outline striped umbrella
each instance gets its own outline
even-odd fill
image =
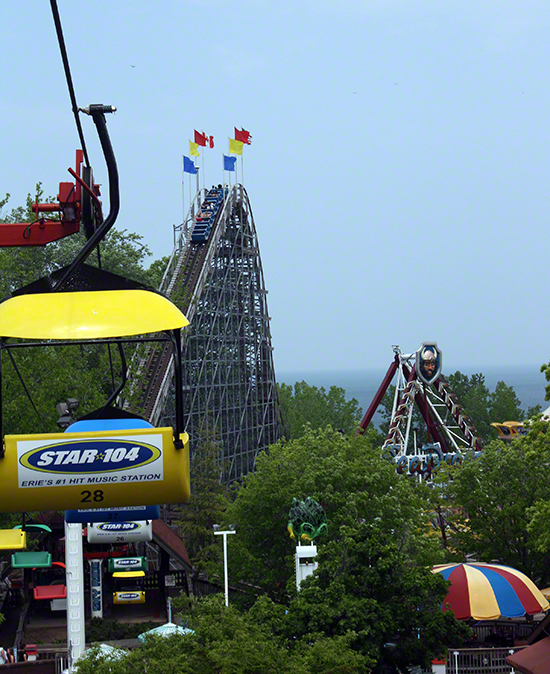
[[[519,617],[545,612],[550,608],[550,604],[529,578],[515,569],[501,565],[478,563],[461,563],[434,566],[432,571],[440,573],[451,583],[449,591],[442,604],[443,610],[452,610],[458,619],[495,620],[501,617]]]

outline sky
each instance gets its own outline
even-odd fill
[[[118,107],[106,120],[120,173],[121,207],[116,227],[139,233],[156,259],[173,251],[173,225],[181,222],[189,185],[182,191],[182,155],[188,155],[194,128],[214,136],[215,147],[203,151],[206,186],[222,181],[222,155],[235,126],[251,131],[253,144],[245,147],[237,176],[247,189],[257,230],[266,285],[276,370],[385,369],[393,357],[392,344],[411,354],[424,341],[436,340],[446,363],[481,366],[539,365],[550,360],[550,313],[548,307],[549,120],[550,4],[547,0],[364,0],[276,2],[261,0],[165,0],[161,2],[57,0],[78,104],[103,103]],[[79,143],[48,0],[4,0],[0,5],[1,46],[0,71],[0,196],[11,195],[2,215],[21,203],[39,180],[46,194],[57,195],[59,181],[69,181]],[[91,118],[81,117],[95,180],[104,184],[104,212],[108,212],[107,173]]]

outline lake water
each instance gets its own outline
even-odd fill
[[[332,386],[337,386],[345,390],[347,399],[356,398],[364,413],[375,395],[388,368],[366,370],[286,371],[277,371],[276,376],[277,382],[291,385],[303,381],[312,386],[323,387],[327,390]],[[494,391],[496,384],[500,381],[513,388],[521,403],[521,408],[525,410],[539,403],[544,411],[550,404],[544,400],[546,380],[540,369],[540,365],[533,365],[492,367],[479,367],[467,366],[444,369],[444,374],[451,374],[458,370],[468,376],[479,372],[485,376],[485,382],[490,391]],[[380,422],[377,414],[374,419],[375,426]]]

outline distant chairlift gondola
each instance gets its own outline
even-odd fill
[[[39,570],[36,566],[33,570],[33,596],[35,600],[46,601],[62,600],[66,599],[67,593],[65,574],[65,564],[61,562],[52,562],[49,570]],[[56,576],[55,572],[61,570],[63,573],[62,577]]]
[[[145,594],[144,585],[145,571],[118,571],[113,573],[113,578],[115,586],[115,590],[113,593],[113,604],[117,605],[124,604],[140,604],[145,603]]]

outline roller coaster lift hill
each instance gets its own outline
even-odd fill
[[[113,106],[91,105],[79,111],[91,116],[96,126],[108,170],[110,211],[103,221],[98,187],[93,181],[91,168],[82,165],[85,149],[77,151],[76,171],[71,171],[76,183],[60,183],[59,204],[33,204],[34,214],[60,212],[60,220],[41,218],[33,223],[0,224],[0,246],[43,245],[83,230],[87,240],[70,264],[17,290],[0,302],[0,366],[2,353],[14,350],[67,345],[101,344],[114,345],[118,348],[122,367],[121,381],[102,407],[80,418],[67,434],[61,433],[4,436],[2,416],[3,406],[0,369],[0,431],[2,442],[0,449],[0,512],[12,512],[143,506],[186,501],[190,496],[188,438],[184,431],[182,372],[181,329],[189,324],[182,312],[165,296],[139,283],[85,263],[116,222],[119,208],[118,171],[104,115],[116,111]],[[127,382],[123,343],[169,342],[172,348],[174,367],[175,412],[173,428],[153,428],[148,421],[116,406],[116,400]]]

